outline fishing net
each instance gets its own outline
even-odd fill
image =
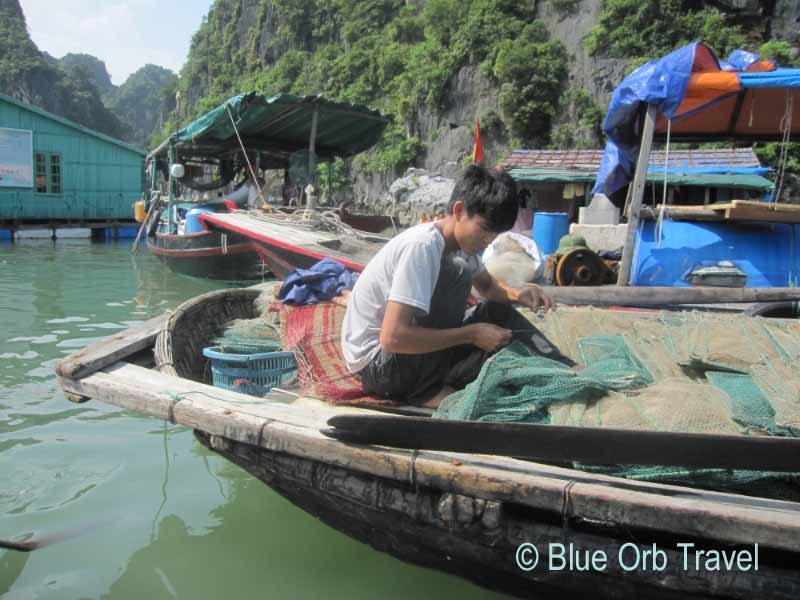
[[[518,343],[502,350],[485,363],[478,378],[466,388],[447,397],[437,411],[437,417],[489,421],[512,421],[587,427],[601,427],[691,433],[791,436],[800,436],[800,387],[793,368],[800,356],[800,325],[797,321],[745,317],[739,314],[699,312],[619,311],[589,308],[567,308],[543,317],[529,316],[539,330],[583,368],[577,371],[534,354]],[[787,499],[800,500],[800,477],[796,474],[724,469],[691,469],[672,467],[575,465],[581,469],[632,478]]]
[[[490,421],[518,421],[536,423],[550,423],[549,410],[551,405],[568,401],[586,403],[611,390],[638,387],[653,381],[652,375],[630,351],[621,337],[583,339],[578,348],[586,359],[586,368],[578,373],[561,363],[536,355],[522,343],[515,342],[486,361],[477,379],[463,390],[448,396],[438,409],[436,415],[443,418]]]
[[[280,350],[280,333],[277,327],[262,317],[253,319],[238,319],[229,323],[221,336],[213,340],[214,344],[220,347],[222,352],[237,354],[253,354]]]

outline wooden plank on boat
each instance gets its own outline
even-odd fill
[[[626,464],[696,468],[720,468],[796,472],[800,463],[800,439],[763,436],[721,435],[531,424],[523,423],[503,423],[370,415],[342,415],[330,418],[328,424],[335,429],[322,432],[343,441],[416,449],[427,449],[521,457],[546,461],[564,461],[600,465]]]
[[[725,218],[731,221],[751,221],[800,224],[800,207],[793,205],[748,201],[736,200],[727,205],[710,207],[716,210],[724,210]]]
[[[677,205],[671,205],[666,207],[665,214],[669,219],[679,221],[689,221],[720,222],[724,221],[724,215],[714,211],[710,207],[702,205],[689,205],[685,206]],[[640,215],[642,219],[657,220],[660,210],[660,205],[653,207],[642,207]]]
[[[800,288],[745,288],[707,287],[680,288],[668,287],[629,287],[607,286],[543,286],[544,291],[553,297],[559,303],[575,305],[610,306],[637,306],[641,307],[692,304],[741,303],[751,303],[785,301],[800,301]]]
[[[167,419],[179,407],[190,403],[207,410],[224,420],[235,414],[248,414],[263,420],[287,420],[296,425],[316,428],[335,412],[325,410],[297,410],[286,404],[226,390],[202,383],[162,373],[134,365],[120,362],[105,370],[79,380],[61,377],[60,383],[65,390],[71,393],[98,399],[124,408]]]
[[[65,358],[56,365],[56,372],[59,376],[76,379],[84,377],[124,359],[141,350],[153,345],[157,336],[163,328],[169,315],[165,313],[96,342]]]

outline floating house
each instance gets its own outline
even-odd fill
[[[135,225],[133,204],[142,194],[143,165],[146,154],[144,150],[77,124],[69,120],[9,97],[0,95],[0,234],[9,237],[14,231],[19,236],[32,231],[44,231],[50,236],[74,237],[75,227],[101,235],[126,235]]]
[[[652,153],[647,179],[646,205],[661,203],[665,168],[670,204],[700,205],[739,199],[750,199],[762,197],[772,189],[772,182],[762,176],[770,170],[762,165],[751,147],[732,149],[671,150],[666,165],[664,151],[656,151]],[[595,181],[604,154],[603,150],[562,150],[523,149],[515,151],[500,163],[522,187],[532,193],[536,210],[540,212],[567,212],[572,222],[578,220],[578,209],[589,204],[591,188]],[[614,194],[611,199],[618,208],[623,208],[628,188],[627,186]]]

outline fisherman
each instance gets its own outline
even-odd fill
[[[555,310],[555,303],[535,285],[514,288],[498,283],[483,266],[481,254],[498,234],[511,228],[517,216],[518,203],[515,182],[506,172],[470,165],[456,183],[444,219],[420,224],[409,229],[389,241],[368,263],[350,295],[342,328],[342,346],[348,369],[359,376],[366,394],[435,408],[443,398],[474,380],[486,358],[515,339],[521,340],[540,354],[571,364],[531,323],[509,304],[514,301],[533,310]],[[468,309],[468,301],[472,287],[486,300]]]

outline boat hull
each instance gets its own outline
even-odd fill
[[[771,598],[794,598],[800,591],[800,579],[790,560],[784,568],[761,564],[757,573],[685,570],[675,544],[687,541],[679,536],[672,540],[613,524],[581,522],[519,505],[443,492],[439,489],[373,476],[342,466],[275,451],[195,430],[195,436],[203,445],[240,466],[305,511],[342,533],[407,562],[460,576],[482,587],[522,598],[563,598],[565,593],[580,597],[673,599],[691,597],[748,598],[763,592]],[[516,563],[516,553],[521,543],[533,543],[538,549],[570,545],[590,554],[600,552],[611,558],[606,569],[550,569],[544,565],[550,559],[540,550],[541,559],[537,569],[525,572]],[[640,555],[655,546],[666,549],[667,563],[662,572],[652,568],[624,570],[614,561],[625,543],[631,556],[635,545]]]
[[[307,269],[326,257],[332,258],[339,261],[352,270],[357,271],[363,270],[364,264],[354,262],[333,252],[329,252],[324,255],[307,251],[303,248],[289,244],[283,244],[255,241],[253,247],[258,257],[277,278],[283,280],[295,269]]]
[[[148,249],[173,271],[189,276],[219,280],[234,281],[244,281],[261,280],[266,273],[261,260],[249,240],[236,234],[228,234],[223,241],[223,232],[215,231],[184,235],[172,235],[158,234],[148,239]]]

